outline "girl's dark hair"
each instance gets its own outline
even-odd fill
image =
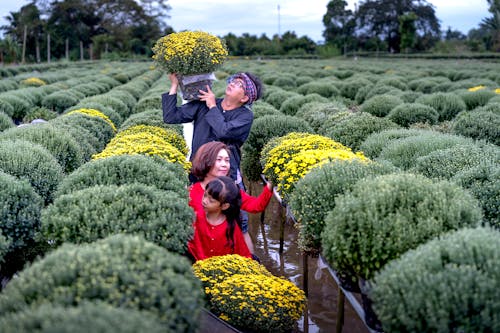
[[[240,189],[232,178],[225,176],[220,176],[208,183],[205,190],[208,195],[222,204],[226,203],[230,205],[228,208],[221,212],[225,215],[228,223],[228,227],[226,233],[226,237],[229,245],[234,251],[234,235],[235,225],[237,224],[241,227],[240,206],[241,208],[241,196]]]
[[[217,159],[218,154],[220,150],[224,149],[230,154],[229,148],[223,143],[219,141],[211,141],[200,146],[196,152],[193,158],[192,163],[191,173],[200,181],[204,180],[207,175],[215,164]]]

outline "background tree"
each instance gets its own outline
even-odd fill
[[[491,40],[490,39],[491,45],[489,50],[500,51],[500,0],[487,0],[489,7],[488,11],[493,15],[483,19],[480,25],[481,28],[489,32]]]
[[[435,15],[434,6],[428,3],[424,0],[366,0],[360,4],[358,11],[356,13],[356,27],[358,35],[368,38],[378,37],[387,42],[389,52],[400,53],[401,37],[399,18],[411,12],[415,13],[418,18],[414,21],[416,30],[416,40],[415,47],[419,50],[425,50],[430,48],[440,37],[440,27],[439,22]]]
[[[327,11],[323,18],[323,22],[325,29],[322,36],[325,38],[325,43],[335,45],[344,55],[353,44],[354,33],[356,25],[353,13],[351,10],[347,9],[347,2],[343,0],[332,0],[327,5]]]
[[[401,38],[400,49],[405,50],[406,54],[414,46],[416,37],[416,31],[415,22],[418,17],[412,12],[403,15],[399,17],[399,31]]]

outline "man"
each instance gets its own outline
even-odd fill
[[[240,171],[241,153],[241,147],[248,137],[253,121],[253,113],[250,106],[262,96],[262,84],[259,78],[248,72],[234,74],[228,79],[224,97],[218,99],[207,85],[207,91],[200,90],[199,100],[194,100],[177,107],[177,93],[179,82],[175,74],[168,75],[171,82],[170,91],[162,95],[163,119],[165,123],[174,124],[193,122],[193,135],[190,160],[192,159],[200,146],[211,141],[222,141],[230,148],[230,171],[229,176],[235,180],[240,187],[244,189]],[[242,230],[251,252],[253,253],[253,245],[247,230]],[[248,218],[244,215],[243,224],[248,223]],[[190,175],[191,182],[196,182],[194,176]]]

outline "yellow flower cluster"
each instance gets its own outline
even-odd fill
[[[174,130],[172,129],[166,129],[158,126],[146,125],[135,125],[137,126],[132,126],[120,132],[120,135],[128,135],[140,133],[149,133],[160,137],[167,141],[176,148],[183,154],[187,156],[189,152],[189,149],[183,136]]]
[[[276,184],[278,184],[283,177],[281,176],[287,165],[290,161],[298,152],[306,150],[313,150],[317,149],[324,150],[336,150],[349,151],[351,149],[327,137],[315,134],[307,133],[301,133],[293,132],[284,136],[272,139],[265,145],[261,151],[261,163],[263,166],[263,173],[269,180]]]
[[[473,92],[484,89],[486,87],[483,85],[478,85],[480,86],[476,86],[474,87],[468,88],[468,91]]]
[[[34,86],[36,87],[46,85],[46,82],[39,78],[33,77],[29,78],[28,78],[21,81],[21,84],[25,86]]]
[[[304,150],[295,154],[285,166],[278,176],[278,191],[284,196],[289,195],[292,191],[296,182],[307,174],[310,170],[333,160],[347,160],[358,159],[362,161],[369,161],[362,152],[354,153],[348,149],[320,149]]]
[[[205,32],[199,31],[184,31],[177,33],[172,33],[161,38],[156,42],[152,49],[154,53],[152,57],[157,65],[169,73],[176,73],[184,75],[190,75],[214,72],[226,59],[228,55],[227,47],[223,41],[217,37]]]
[[[500,94],[500,88],[498,88],[493,91],[497,94]]]
[[[306,304],[306,297],[303,291],[288,280],[274,276],[263,266],[251,259],[236,255],[226,255],[198,261],[192,266],[195,274],[203,283],[213,311],[222,319],[237,327],[248,329],[253,331],[270,332],[289,332],[302,315]]]
[[[102,158],[106,158],[112,156],[128,154],[130,155],[139,154],[150,156],[157,156],[173,163],[180,163],[187,172],[191,168],[191,163],[186,159],[186,155],[181,152],[173,145],[163,137],[147,131],[141,132],[136,132],[132,130],[129,134],[125,131],[118,133],[107,145],[105,149],[101,152],[92,156],[94,160]]]
[[[98,117],[106,121],[112,128],[115,133],[117,131],[116,127],[109,117],[107,116],[103,113],[95,109],[91,109],[81,108],[83,109],[79,109],[68,112],[67,115],[78,113],[80,113],[93,117]]]

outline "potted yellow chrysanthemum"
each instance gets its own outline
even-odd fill
[[[172,33],[161,38],[156,42],[152,49],[154,53],[152,57],[157,66],[169,73],[174,73],[178,74],[180,86],[184,99],[189,100],[198,99],[200,85],[194,84],[201,81],[201,87],[205,88],[208,83],[209,87],[215,79],[213,72],[223,64],[228,54],[227,48],[224,41],[217,37],[208,33],[200,31],[184,31],[177,33]]]

